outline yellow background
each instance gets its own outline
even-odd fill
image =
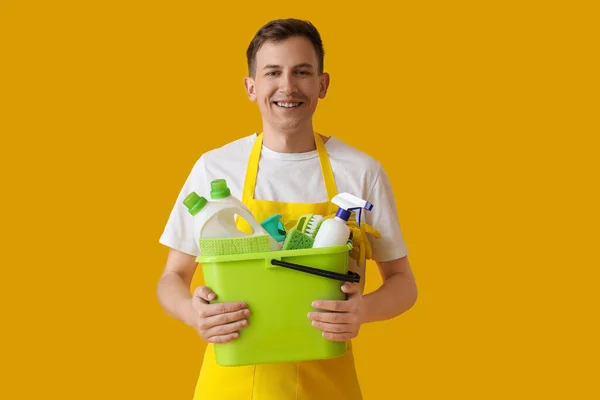
[[[358,370],[366,399],[599,398],[598,385],[598,171],[598,13],[584,2],[435,2],[301,3],[107,2],[7,2],[0,4],[2,227],[2,381],[0,398],[121,399],[191,399],[203,346],[195,331],[168,317],[157,304],[155,289],[168,250],[157,243],[176,196],[195,161],[203,152],[260,129],[260,113],[244,94],[245,50],[255,31],[270,19],[292,16],[309,19],[320,29],[326,48],[325,67],[332,77],[329,95],[319,106],[315,119],[316,130],[341,139],[380,159],[390,176],[420,293],[416,307],[395,320],[364,326],[355,344]],[[369,265],[367,290],[373,290],[380,283],[375,266]]]

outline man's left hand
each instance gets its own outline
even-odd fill
[[[364,306],[363,297],[358,283],[345,282],[341,290],[349,295],[346,301],[320,300],[313,302],[312,306],[319,309],[333,312],[310,312],[307,317],[312,320],[312,325],[323,332],[323,337],[329,340],[336,341],[346,341],[356,337],[364,318]]]

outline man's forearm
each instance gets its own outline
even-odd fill
[[[416,301],[417,297],[417,289],[412,274],[396,273],[389,277],[383,282],[382,286],[375,291],[364,296],[365,316],[364,323],[384,320],[392,318],[403,313],[412,307]]]
[[[185,323],[187,323],[191,310],[191,295],[189,289],[185,284],[180,275],[174,272],[170,272],[161,277],[157,289],[157,294],[159,302],[165,311],[171,316]]]

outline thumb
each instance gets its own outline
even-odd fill
[[[343,292],[349,294],[354,293],[358,293],[360,289],[358,283],[352,282],[345,282],[342,286],[341,288]]]
[[[215,299],[216,298],[216,294],[209,288],[204,286],[200,286],[195,289],[194,293],[194,297],[197,297],[202,299],[206,301],[211,301]]]

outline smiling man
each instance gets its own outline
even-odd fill
[[[398,216],[391,186],[385,171],[377,160],[337,138],[315,132],[312,119],[319,100],[326,97],[330,78],[324,71],[324,50],[319,32],[310,22],[293,19],[271,21],[256,33],[247,50],[248,74],[244,82],[248,99],[257,103],[262,117],[262,132],[244,137],[201,155],[183,186],[159,242],[170,248],[165,269],[157,287],[159,302],[169,314],[194,328],[208,344],[196,389],[195,399],[273,400],[302,399],[353,400],[362,398],[353,358],[351,340],[357,336],[362,324],[394,318],[411,308],[417,297],[416,284],[408,261],[407,250],[398,221]],[[381,237],[375,240],[355,238],[357,247],[364,249],[377,264],[384,283],[376,291],[363,296],[364,279],[358,284],[345,283],[341,288],[348,295],[345,301],[316,301],[314,307],[324,311],[310,313],[311,324],[329,340],[348,342],[348,353],[335,359],[221,368],[215,361],[212,343],[225,343],[237,339],[240,331],[246,327],[250,313],[245,302],[209,304],[220,295],[207,287],[196,287],[190,296],[190,285],[197,266],[195,259],[201,252],[193,236],[193,220],[182,201],[192,190],[208,198],[212,179],[226,178],[233,196],[241,199],[259,222],[277,213],[293,221],[306,213],[329,215],[338,208],[329,201],[338,193],[347,192],[369,201],[375,206],[363,219],[379,231]],[[349,267],[364,277],[365,267],[364,251],[354,252]]]
[[[262,115],[264,139],[262,144],[273,150],[288,153],[315,150],[313,134],[312,117],[316,109],[319,98],[325,97],[329,84],[329,75],[323,72],[323,51],[314,49],[318,40],[316,36],[312,39],[305,36],[293,36],[283,40],[277,40],[278,32],[274,30],[257,37],[248,48],[249,77],[245,78],[245,86],[250,99],[257,102]]]

